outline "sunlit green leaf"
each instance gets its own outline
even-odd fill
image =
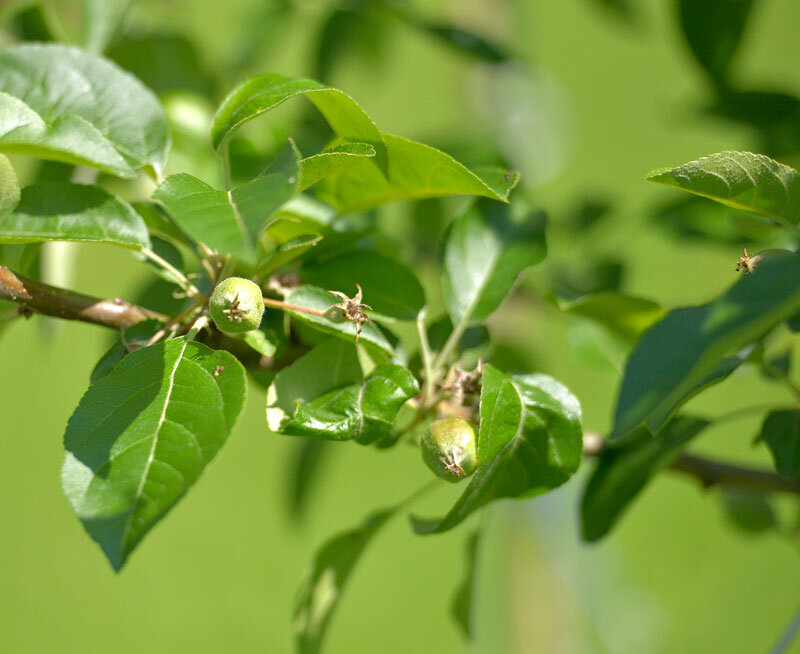
[[[146,226],[139,214],[127,203],[96,186],[81,185],[62,182],[41,182],[23,189],[19,204],[13,212],[0,217],[0,242],[72,241],[107,242],[134,248],[150,247],[150,240]]]
[[[645,333],[629,357],[617,403],[612,439],[623,438],[642,424],[655,434],[682,404],[704,387],[723,378],[738,364],[734,360],[729,367],[730,356],[763,336],[771,329],[800,310],[800,256],[787,256],[769,259],[760,264],[754,273],[743,276],[716,300],[701,306],[674,310]]]
[[[73,509],[92,538],[98,542],[115,570],[119,570],[144,536],[185,493],[224,444],[244,406],[246,383],[244,368],[231,354],[178,338],[135,351],[90,386],[70,420],[64,437],[67,455],[62,472],[62,487]]]
[[[302,174],[302,184],[300,190],[304,190],[336,171],[356,163],[365,158],[375,157],[376,151],[372,145],[360,143],[347,143],[337,145],[318,154],[301,160]]]
[[[107,60],[72,47],[53,44],[22,44],[0,51],[0,150],[35,155],[43,158],[90,166],[124,177],[133,177],[136,169],[145,168],[160,177],[170,143],[166,118],[157,98],[135,78]]]
[[[0,217],[16,207],[20,200],[21,192],[16,173],[8,158],[0,154]]]
[[[454,324],[483,320],[493,312],[517,283],[522,272],[542,261],[546,253],[545,229],[546,219],[542,212],[514,213],[505,205],[481,200],[470,210],[455,220],[448,235],[444,251],[443,287],[448,310]]]
[[[440,520],[414,520],[414,528],[419,533],[440,533],[455,527],[474,511],[492,501],[504,497],[528,497],[544,493],[564,483],[579,467],[582,449],[582,434],[580,409],[577,399],[562,384],[548,376],[539,374],[519,375],[506,375],[490,365],[485,365],[483,375],[480,411],[481,417],[478,441],[478,467],[464,492],[447,514]]]
[[[737,209],[750,211],[773,219],[785,224],[796,225],[800,220],[800,174],[792,168],[762,155],[745,152],[727,151],[710,155],[671,169],[658,169],[648,174],[647,180],[682,189],[714,200]]]
[[[357,282],[362,287],[365,303],[370,305],[377,314],[401,320],[414,320],[425,304],[425,296],[422,287],[413,272],[403,264],[389,257],[372,250],[351,250],[318,263],[304,266],[300,273],[301,280],[307,283],[332,290],[338,290],[351,295],[355,294]]]
[[[675,460],[685,444],[709,425],[708,421],[692,417],[680,416],[668,423],[656,439],[646,428],[641,428],[628,442],[616,447],[608,447],[603,450],[584,490],[581,502],[581,514],[582,536],[584,540],[595,541],[605,536],[654,475]]]
[[[272,215],[285,203],[296,194],[300,183],[299,154],[290,140],[269,167],[255,179],[228,192],[215,189],[204,182],[186,173],[171,175],[159,186],[153,197],[163,204],[178,227],[192,238],[205,244],[221,253],[233,255],[254,265],[260,257],[258,249],[259,239]]]
[[[454,195],[473,195],[487,197],[504,203],[520,178],[517,173],[492,169],[482,170],[483,176],[471,171],[447,154],[432,147],[393,135],[383,134],[388,160],[386,172],[381,169],[379,160],[366,159],[333,173],[325,178],[318,186],[318,196],[344,213],[369,209],[397,200],[430,198]]]

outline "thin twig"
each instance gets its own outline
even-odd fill
[[[759,492],[778,492],[794,494],[800,494],[800,478],[789,481],[785,480],[776,474],[766,470],[739,466],[716,461],[709,459],[683,453],[667,468],[695,478],[705,487],[720,486],[742,488]],[[604,439],[598,434],[591,432],[585,432],[583,438],[583,453],[588,456],[600,456],[606,446]]]
[[[209,296],[204,296],[200,298],[192,305],[174,317],[149,339],[145,346],[152,345],[168,334],[173,328],[185,320],[208,302]]]
[[[417,316],[416,324],[420,346],[420,351],[424,372],[425,378],[423,382],[422,398],[425,405],[429,404],[432,398],[435,384],[430,346],[427,335],[424,323],[424,311]]]
[[[265,305],[268,306],[285,310],[295,311],[323,317],[327,316],[325,311],[309,308],[291,304],[265,297],[263,300]]]

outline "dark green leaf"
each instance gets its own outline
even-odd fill
[[[709,421],[683,416],[674,419],[664,427],[658,438],[654,438],[650,432],[642,427],[629,442],[617,447],[608,447],[603,450],[584,490],[581,502],[582,539],[589,541],[597,541],[606,535],[628,507],[655,474],[675,460],[686,443],[709,425]]]
[[[453,598],[451,612],[465,637],[470,640],[475,636],[472,621],[472,610],[478,550],[482,532],[478,529],[471,534],[467,541],[464,577]]]
[[[734,55],[738,46],[754,0],[679,0],[681,24],[683,32],[692,51],[699,62],[712,77],[720,81],[726,78]]]
[[[150,241],[146,226],[139,214],[127,203],[96,186],[81,185],[62,182],[41,182],[23,189],[20,201],[15,211],[0,218],[0,242],[75,241],[112,243],[134,248],[150,248]]]
[[[645,333],[628,359],[616,409],[612,439],[621,438],[643,424],[654,434],[686,400],[710,383],[720,380],[738,364],[726,358],[730,353],[739,351],[760,338],[776,325],[800,310],[800,256],[774,257],[761,263],[755,273],[743,276],[719,298],[705,305],[674,310]]]
[[[202,242],[221,253],[230,254],[254,265],[259,257],[258,249],[259,239],[272,215],[284,204],[296,194],[300,184],[299,155],[291,139],[267,169],[253,180],[228,192],[218,190],[187,173],[171,175],[160,186],[152,196],[164,205],[179,228],[195,240]]]
[[[231,92],[222,103],[214,116],[211,132],[212,143],[217,150],[224,146],[242,125],[297,95],[304,95],[313,103],[326,119],[335,133],[345,140],[372,145],[381,166],[385,164],[385,145],[382,137],[372,120],[352,98],[339,90],[333,89],[313,80],[289,77],[277,74],[265,74],[247,80]]]
[[[358,560],[373,538],[398,508],[392,508],[374,513],[358,528],[344,532],[330,539],[318,550],[299,592],[294,611],[294,625],[296,642],[299,654],[315,654],[320,651],[326,630],[344,587]]]
[[[415,520],[414,529],[419,533],[440,533],[455,527],[478,508],[496,499],[507,497],[528,497],[544,493],[564,483],[579,467],[582,449],[582,436],[580,408],[577,400],[561,383],[545,375],[537,374],[507,376],[489,364],[484,369],[480,408],[481,418],[478,442],[478,468],[464,492],[446,516],[439,520],[429,521]]]
[[[224,444],[244,406],[246,383],[244,367],[226,351],[215,351],[181,337],[135,351],[114,367],[112,371],[92,384],[70,419],[65,436],[67,455],[62,472],[62,485],[67,498],[89,534],[99,543],[115,570],[119,570],[141,539],[170,509],[197,479],[205,467]]]
[[[731,489],[724,489],[723,504],[726,515],[733,525],[744,531],[755,534],[767,531],[777,526],[777,519],[774,511],[767,497],[763,494],[743,489]]]
[[[364,302],[370,305],[376,313],[386,317],[409,321],[415,319],[425,304],[425,296],[422,287],[413,272],[403,264],[374,250],[353,250],[335,256],[320,263],[304,266],[300,273],[300,277],[303,282],[352,295],[356,292],[355,283],[361,284],[364,295]]]
[[[759,438],[765,441],[772,453],[777,471],[784,479],[789,480],[795,479],[800,473],[800,410],[782,410],[770,413],[764,421]]]
[[[481,200],[477,205],[454,221],[447,238],[444,254],[443,284],[446,304],[454,325],[464,322],[482,321],[492,313],[516,284],[522,272],[542,261],[546,254],[545,228],[546,218],[542,212],[515,214],[505,205]]]
[[[800,174],[792,168],[762,155],[746,152],[726,151],[707,156],[671,169],[658,169],[648,174],[647,180],[682,189],[711,199],[736,209],[750,211],[773,219],[784,224],[797,225],[800,220]]]
[[[137,168],[147,168],[160,178],[170,144],[167,122],[162,108],[155,96],[135,78],[107,60],[72,47],[53,44],[23,44],[3,49],[0,56],[0,150],[35,155],[43,158],[90,166],[124,177],[133,177]]]
[[[318,186],[319,197],[344,213],[369,209],[397,200],[430,198],[454,195],[471,195],[487,197],[504,203],[518,181],[518,174],[497,169],[490,169],[473,172],[442,151],[398,136],[383,134],[388,160],[388,167],[384,173],[377,158],[363,160],[328,175]]]
[[[339,303],[340,299],[324,290],[313,286],[301,286],[291,292],[285,301],[290,304],[320,311],[325,311],[333,305]],[[327,318],[297,311],[289,311],[293,318],[309,325],[315,329],[329,334],[333,334],[352,342],[355,338],[356,330],[355,324],[346,320],[332,321]],[[369,346],[373,346],[390,355],[395,354],[395,348],[388,338],[374,323],[363,323],[360,342]]]

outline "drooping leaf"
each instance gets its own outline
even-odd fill
[[[629,357],[617,403],[611,439],[622,438],[643,424],[655,434],[684,402],[703,388],[722,379],[740,363],[743,355],[729,357],[757,340],[778,324],[800,310],[800,256],[775,257],[763,262],[754,273],[743,276],[721,296],[706,305],[674,310],[645,333]]]
[[[481,170],[481,175],[470,170],[447,154],[432,147],[397,136],[383,133],[388,161],[386,171],[382,170],[378,158],[363,160],[328,175],[318,186],[318,194],[321,199],[335,207],[342,213],[365,210],[398,200],[417,199],[458,195],[472,195],[485,197],[506,203],[510,193],[517,184],[519,177],[517,173],[493,169]]]
[[[701,66],[714,78],[723,82],[728,74],[733,57],[737,49],[751,10],[755,0],[704,0],[700,2],[693,0],[679,0],[680,18],[684,35],[691,49]]]
[[[283,434],[339,441],[344,440],[354,440],[361,444],[370,444],[389,433],[398,412],[405,402],[419,393],[419,387],[415,378],[406,368],[392,364],[381,364],[360,381],[336,387],[321,395],[306,402],[296,400],[292,413],[285,418],[275,430]]]
[[[408,23],[427,34],[431,35],[445,45],[460,53],[473,57],[478,60],[498,65],[513,58],[500,43],[496,43],[481,35],[452,24],[437,22],[432,22],[417,18],[409,18]]]
[[[6,156],[0,154],[0,217],[16,207],[20,200],[21,192],[15,170]]]
[[[320,652],[326,631],[343,589],[360,557],[375,536],[397,509],[395,507],[373,513],[368,517],[360,527],[342,533],[328,540],[317,552],[298,594],[294,612],[294,627],[298,654],[316,654]]]
[[[356,163],[365,158],[375,157],[376,153],[374,146],[364,143],[345,143],[337,145],[318,154],[306,158],[301,161],[302,173],[302,182],[301,191],[306,189],[338,170]]]
[[[74,164],[92,166],[121,177],[133,177],[136,169],[144,168],[160,178],[170,144],[167,121],[162,108],[155,96],[135,78],[107,60],[72,47],[54,44],[23,44],[4,49],[0,54],[0,150],[35,155],[40,157]]]
[[[335,321],[328,318],[292,310],[288,311],[295,319],[311,326],[315,329],[326,333],[336,335],[350,342],[354,342],[356,331],[356,325],[344,319]],[[325,312],[331,306],[340,302],[339,298],[330,294],[325,290],[312,286],[301,286],[291,292],[285,301],[289,304]],[[372,346],[390,355],[396,354],[396,349],[384,333],[374,323],[363,323],[360,342],[368,346]]]
[[[219,151],[242,125],[281,104],[293,96],[304,95],[313,103],[326,119],[337,136],[349,141],[369,144],[374,148],[380,165],[385,165],[386,154],[383,139],[373,121],[352,98],[341,91],[326,86],[313,80],[287,77],[283,75],[270,73],[254,77],[239,85],[223,100],[214,117],[211,130],[212,145]]]
[[[296,442],[289,470],[290,471],[289,480],[290,490],[288,496],[288,507],[291,517],[296,520],[301,518],[306,509],[311,491],[317,484],[321,468],[333,452],[333,445],[322,440],[310,439],[304,439]]]
[[[102,52],[111,40],[118,25],[131,0],[83,0],[83,21],[81,25],[80,43],[85,50],[97,54]]]
[[[478,467],[464,492],[447,514],[440,520],[414,520],[414,528],[419,533],[441,533],[458,525],[475,510],[496,499],[508,497],[528,497],[544,493],[564,483],[577,469],[580,463],[582,448],[581,414],[577,399],[561,383],[546,375],[536,374],[510,376],[487,364],[483,372],[480,412],[481,417],[478,441]]]
[[[14,211],[0,218],[0,242],[11,243],[46,241],[66,241],[107,242],[134,248],[150,248],[150,240],[146,226],[140,215],[127,203],[98,187],[60,182],[40,182],[23,189],[19,203]]]
[[[73,509],[92,538],[98,542],[115,570],[119,570],[142,538],[170,509],[197,479],[205,467],[224,444],[244,406],[246,380],[244,368],[232,355],[224,351],[215,351],[181,337],[135,351],[90,386],[70,420],[65,435],[66,457],[62,472],[62,487]]]
[[[647,180],[682,189],[711,199],[736,209],[750,211],[773,219],[784,224],[797,225],[800,220],[800,174],[792,168],[762,155],[748,152],[725,151],[707,156],[671,169],[658,169],[648,174]]]
[[[476,529],[467,539],[466,553],[463,579],[456,591],[451,606],[451,613],[466,639],[471,641],[474,636],[474,630],[472,621],[473,600],[478,550],[481,537],[481,529]]]
[[[565,312],[589,318],[603,325],[627,341],[634,342],[648,327],[664,316],[664,311],[657,303],[643,298],[627,295],[614,291],[603,291],[582,296],[574,300],[566,301],[556,298],[559,309]]]
[[[683,446],[709,425],[707,420],[680,415],[669,422],[656,439],[646,428],[641,428],[629,442],[617,447],[608,447],[603,450],[584,490],[581,502],[581,516],[582,536],[585,541],[597,541],[608,533],[631,503],[644,488],[653,476],[677,458]]]
[[[315,264],[304,266],[300,273],[301,281],[320,287],[344,292],[353,295],[356,291],[356,283],[361,285],[364,295],[364,302],[370,305],[377,314],[400,320],[414,320],[425,304],[425,296],[421,285],[412,271],[402,263],[373,250],[352,250]]]
[[[546,253],[545,229],[546,219],[542,212],[515,214],[506,206],[494,202],[480,201],[470,210],[455,220],[448,235],[444,251],[443,288],[448,311],[454,324],[484,320],[495,310],[516,284],[522,271],[543,261]]]
[[[258,249],[259,239],[272,215],[285,203],[297,193],[300,183],[299,154],[290,140],[267,169],[255,179],[228,192],[218,190],[186,173],[168,176],[152,196],[163,204],[178,227],[192,238],[205,244],[221,253],[232,255],[254,265],[260,257]]]
[[[781,410],[771,412],[764,421],[759,438],[766,442],[773,456],[778,473],[786,480],[796,479],[800,473],[800,410]]]

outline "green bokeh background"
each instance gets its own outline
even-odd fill
[[[323,470],[305,515],[298,521],[287,512],[289,462],[296,443],[265,431],[263,390],[251,386],[246,413],[228,444],[191,492],[141,545],[120,575],[116,575],[71,513],[59,487],[63,427],[88,384],[89,373],[110,339],[100,328],[35,319],[9,329],[0,342],[0,653],[290,652],[292,599],[315,548],[338,531],[356,525],[368,512],[400,501],[430,478],[412,447],[379,452],[352,444],[340,444]],[[776,642],[800,604],[798,541],[776,531],[754,536],[733,528],[722,511],[719,491],[704,491],[685,478],[664,473],[640,498],[609,538],[594,546],[580,543],[576,504],[588,464],[577,478],[549,496],[522,502],[500,501],[487,514],[476,592],[476,642],[465,644],[449,615],[450,596],[461,579],[465,540],[475,521],[442,536],[414,537],[405,515],[398,516],[370,547],[351,579],[328,634],[327,653],[496,652],[765,652]],[[535,1],[439,0],[416,4],[427,13],[497,37],[527,61],[526,79],[535,81],[534,105],[518,102],[517,111],[540,114],[538,132],[517,134],[528,195],[552,215],[551,267],[601,253],[618,255],[628,263],[625,289],[670,306],[703,302],[731,282],[737,248],[679,241],[653,226],[648,211],[671,193],[643,181],[648,170],[720,150],[757,148],[754,132],[699,115],[696,107],[710,98],[707,83],[682,40],[672,2],[635,1],[637,20],[632,25],[590,0]],[[339,62],[331,82],[353,95],[385,131],[434,143],[457,142],[461,134],[490,133],[506,97],[492,97],[496,72],[400,25],[378,65],[355,53]],[[566,319],[536,297],[545,266],[489,321],[493,335],[529,354],[531,367],[561,378],[582,400],[586,429],[607,430],[619,380],[619,352],[605,347],[602,331]],[[196,43],[205,66],[224,78],[222,92],[252,73],[310,74],[309,52],[329,2],[297,1],[297,15],[276,33],[267,33],[260,57],[233,71],[224,66],[259,4],[255,0],[139,2],[128,19],[136,29],[183,33]],[[737,82],[760,88],[800,89],[800,5],[790,0],[762,0],[749,23],[734,69]],[[69,247],[76,264],[70,287],[97,295],[132,297],[149,272],[126,252],[101,245]],[[713,415],[751,403],[789,401],[785,392],[746,368],[690,405]],[[691,449],[735,461],[770,463],[765,449],[751,446],[759,422],[743,419],[709,431]],[[577,247],[563,220],[579,202],[592,197],[610,198],[614,214],[587,246]],[[460,489],[443,486],[414,507],[423,516],[444,511]],[[386,229],[403,235],[403,212],[389,210]],[[283,109],[253,136],[265,139],[285,116]],[[784,498],[776,504],[780,515],[794,520],[798,507]],[[172,165],[193,170],[191,156],[177,153]],[[435,296],[435,277],[425,281]]]

